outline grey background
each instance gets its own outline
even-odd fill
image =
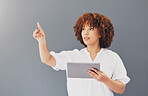
[[[117,96],[148,96],[148,82],[148,71],[147,73],[148,65],[148,58],[147,51],[148,47],[147,43],[148,39],[148,31],[147,33],[148,25],[148,5],[148,0],[0,0],[0,31],[1,35],[0,40],[0,96],[67,96],[66,79],[66,75],[65,71],[56,71],[49,66],[42,63],[39,56],[38,42],[32,36],[33,32],[37,27],[36,22],[39,21],[45,33],[47,40],[48,45],[48,49],[57,52],[64,50],[72,50],[76,48],[80,49],[84,47],[77,41],[72,27],[74,26],[75,22],[83,13],[88,12],[94,12],[103,14],[111,19],[115,29],[115,34],[114,41],[109,49],[110,49],[118,53],[122,59],[128,72],[128,75],[131,79],[127,86],[125,91],[123,95],[114,94]]]

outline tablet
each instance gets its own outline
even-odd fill
[[[82,62],[67,62],[67,72],[68,78],[94,78],[88,73],[87,73],[89,69],[92,70],[92,67],[95,68],[100,71],[100,63],[92,62],[91,63],[89,62],[86,63]]]

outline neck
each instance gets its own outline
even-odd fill
[[[87,46],[87,48],[86,48],[89,53],[92,54],[97,54],[101,49],[102,48],[98,47]]]

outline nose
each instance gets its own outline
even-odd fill
[[[88,34],[88,30],[86,28],[84,31],[84,34]]]

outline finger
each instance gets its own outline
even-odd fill
[[[37,28],[33,33],[33,36],[35,36],[37,32]]]
[[[93,77],[93,74],[91,73],[88,74]]]
[[[32,33],[36,34],[40,31],[37,29]]]
[[[96,74],[97,76],[97,73],[93,70],[89,70],[88,73],[92,74]]]
[[[97,79],[97,75],[98,76],[96,73],[89,71],[88,72],[93,78]]]
[[[38,36],[36,35],[40,32],[38,31],[40,30],[36,29],[33,34],[33,36]]]
[[[99,71],[97,68],[93,67],[91,68],[94,69],[98,71]]]
[[[100,71],[98,69],[94,68],[91,68],[98,74],[100,74]]]
[[[90,71],[87,72],[91,75],[91,76],[97,80],[99,80],[101,75],[95,73]]]
[[[37,23],[38,29],[41,30],[43,29],[41,27],[38,21]]]
[[[90,70],[93,72],[97,74],[99,74],[93,70]]]
[[[105,73],[102,71],[100,71],[100,73]]]
[[[38,32],[37,37],[41,37],[42,35],[43,34],[39,33]]]

